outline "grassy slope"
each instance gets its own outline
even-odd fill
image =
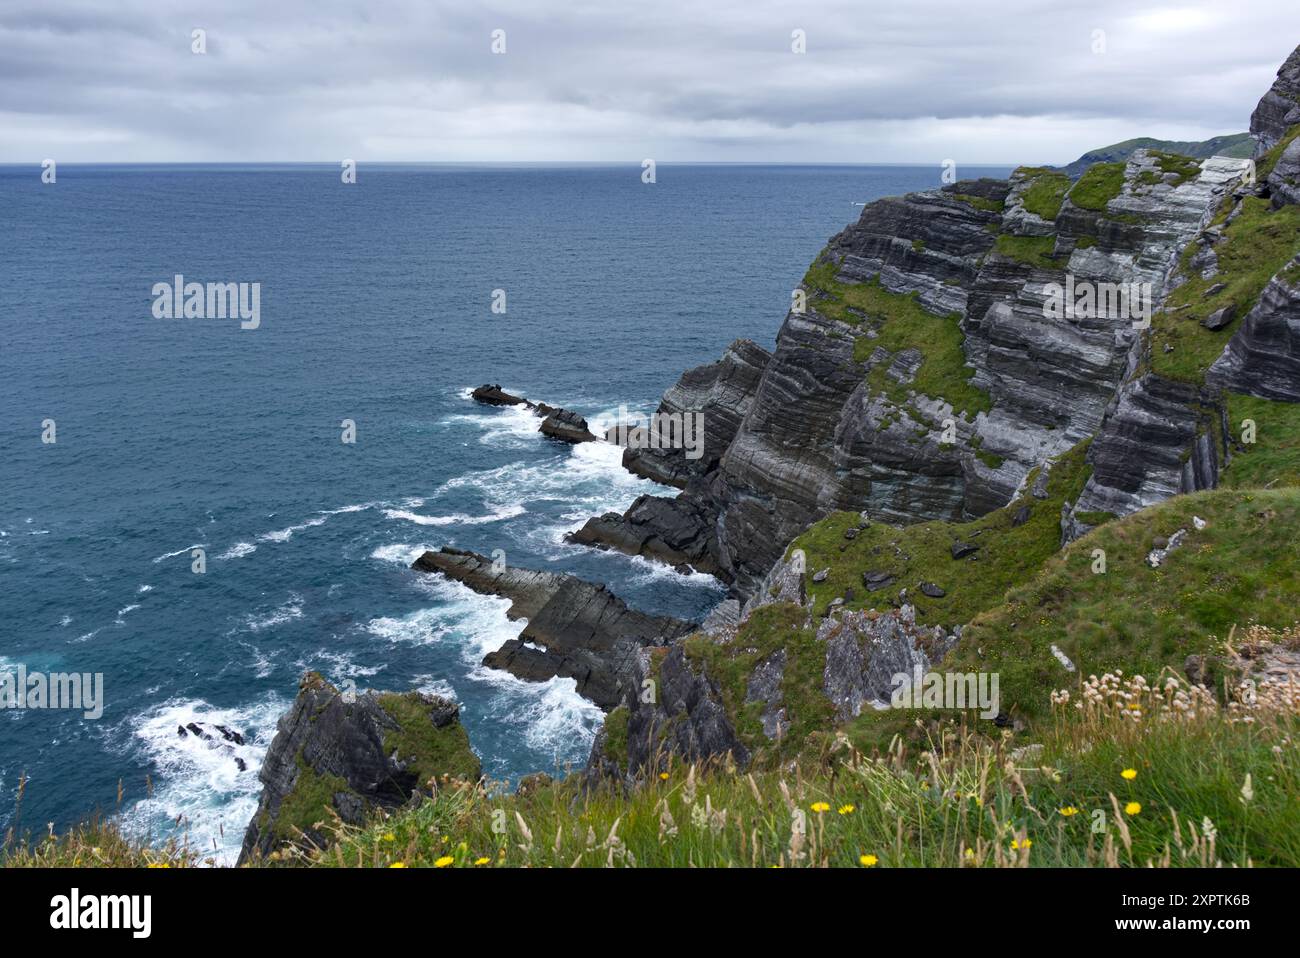
[[[1153,315],[1152,344],[1152,371],[1167,378],[1190,382],[1202,382],[1205,371],[1219,355],[1269,280],[1300,251],[1300,207],[1290,205],[1274,211],[1267,200],[1246,196],[1235,220],[1225,228],[1225,238],[1215,246],[1220,271],[1209,279],[1203,279],[1186,265],[1194,251],[1194,243],[1183,256],[1184,275],[1190,277],[1169,296],[1165,308]],[[1232,324],[1214,333],[1199,324],[1211,313],[1225,306],[1236,310]],[[1206,294],[1216,284],[1225,287],[1211,296]],[[1166,344],[1174,346],[1172,352],[1165,352]]]
[[[1228,413],[1230,428],[1238,439],[1244,435],[1243,424],[1247,419],[1255,424],[1255,443],[1239,445],[1233,451],[1233,458],[1220,477],[1220,486],[1234,489],[1300,486],[1300,405],[1235,394],[1228,394]]]
[[[808,591],[818,615],[834,597],[844,597],[847,589],[854,589],[854,598],[846,603],[847,608],[870,608],[896,596],[899,588],[907,588],[922,624],[960,625],[1001,602],[1008,589],[1032,576],[1059,548],[1061,504],[1077,498],[1092,470],[1084,461],[1087,442],[1062,455],[1049,474],[1047,500],[1037,500],[1026,491],[1009,505],[968,523],[934,521],[899,527],[875,522],[852,540],[844,540],[844,530],[859,525],[858,513],[837,513],[815,524],[790,545],[804,550],[810,572],[830,569],[825,583],[808,582]],[[861,580],[863,572],[884,571],[897,577],[892,587],[868,594]],[[959,540],[981,546],[977,559],[952,560],[950,546]],[[922,581],[938,584],[948,595],[933,600],[920,594],[918,587]],[[1018,526],[1013,525],[1014,516],[1026,505],[1030,508],[1029,520]],[[1032,476],[1025,489],[1032,487]]]
[[[1073,679],[1050,651],[1055,643],[1085,675],[1115,668],[1154,676],[1166,667],[1180,669],[1187,655],[1208,651],[1236,625],[1243,627],[1253,621],[1280,627],[1295,622],[1300,608],[1300,563],[1296,563],[1294,543],[1300,540],[1300,493],[1290,489],[1261,491],[1219,490],[1182,496],[1094,530],[1051,559],[1039,575],[1008,593],[1006,603],[975,618],[944,667],[957,671],[976,669],[1000,672],[1003,705],[1031,719],[1044,714],[1043,689],[1073,684]],[[1187,538],[1157,569],[1144,562],[1156,536],[1166,537],[1187,528]],[[1105,551],[1106,573],[1092,571],[1097,548]],[[1193,529],[1193,515],[1209,523],[1202,531]]]

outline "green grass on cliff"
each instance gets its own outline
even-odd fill
[[[1066,194],[1069,190],[1071,184],[1068,176],[1063,173],[1042,169],[1032,169],[1020,168],[1013,175],[1033,176],[1032,183],[1021,195],[1022,203],[1026,211],[1035,214],[1045,220],[1054,221],[1059,212]]]
[[[480,773],[480,763],[470,744],[468,733],[458,720],[442,728],[435,728],[429,718],[429,707],[416,695],[383,692],[379,697],[379,704],[401,727],[385,734],[385,750],[389,755],[397,754],[421,783],[437,775],[447,775],[468,780],[477,779]]]
[[[317,773],[299,754],[296,761],[298,772],[293,788],[282,800],[272,833],[276,845],[302,842],[302,834],[316,832],[318,825],[330,822],[334,794],[350,791],[347,781],[340,777]],[[259,829],[265,830],[268,824],[265,814],[259,822]]]
[[[1056,241],[1055,236],[1020,236],[1002,233],[996,237],[995,248],[999,255],[1036,268],[1047,269],[1062,268],[1064,264],[1053,257]]]
[[[582,867],[1082,867],[1300,866],[1300,817],[1293,812],[1300,772],[1291,747],[1300,730],[1296,716],[1263,711],[1253,723],[1227,721],[1222,710],[1202,709],[1193,720],[1136,722],[1111,710],[1084,713],[1060,708],[1043,733],[1041,754],[1013,752],[1012,742],[975,733],[957,722],[930,723],[915,746],[899,742],[875,756],[841,745],[824,759],[747,773],[719,767],[705,770],[677,765],[628,794],[614,788],[586,789],[577,777],[516,793],[464,784],[440,788],[433,796],[358,828],[337,826],[332,846],[285,862],[284,866],[460,869]],[[122,838],[115,825],[98,826],[0,847],[0,865],[11,867],[105,866],[134,867],[194,864],[193,855],[173,855]]]
[[[1138,722],[1114,709],[1081,712],[1064,707],[1044,729],[1041,754],[1014,753],[1008,740],[976,734],[956,722],[930,724],[916,746],[897,743],[875,756],[842,745],[822,759],[746,773],[718,767],[706,771],[677,765],[628,794],[617,788],[586,789],[576,778],[514,795],[467,786],[442,789],[430,800],[359,829],[341,829],[336,844],[301,863],[326,867],[431,867],[441,869],[519,867],[838,867],[1283,866],[1300,865],[1300,817],[1294,813],[1300,768],[1287,744],[1300,730],[1296,715],[1268,710],[1251,723],[1230,722],[1222,710],[1202,707],[1194,719]],[[1160,705],[1150,695],[1141,702],[1153,710]]]
[[[996,201],[975,195],[958,193],[948,193],[952,198],[967,204],[982,211],[996,213],[1002,213],[1005,208],[1005,203],[1001,201]]]
[[[822,690],[822,678],[825,667],[825,645],[817,639],[815,626],[808,626],[807,610],[788,603],[776,603],[758,608],[739,629],[734,640],[721,644],[704,635],[695,635],[686,640],[685,651],[694,669],[704,669],[719,688],[738,735],[761,765],[773,760],[793,758],[806,750],[814,737],[828,735],[834,724],[834,709]],[[782,648],[787,653],[781,688],[782,704],[791,728],[776,744],[768,741],[761,728],[762,702],[745,702],[749,678],[760,663]]]
[[[1220,270],[1209,279],[1204,279],[1187,265],[1199,244],[1190,244],[1183,256],[1182,271],[1187,280],[1170,294],[1163,308],[1152,317],[1152,371],[1171,379],[1200,384],[1209,366],[1217,359],[1245,315],[1254,305],[1267,282],[1300,251],[1300,208],[1292,204],[1273,211],[1268,200],[1248,196],[1242,199],[1240,211],[1224,231],[1224,239],[1214,246]],[[1202,320],[1223,306],[1235,309],[1234,320],[1225,329],[1215,332],[1200,326]],[[1220,284],[1224,288],[1210,295],[1210,289]]]
[[[1199,176],[1201,169],[1201,161],[1180,154],[1151,150],[1151,155],[1156,161],[1159,172],[1145,171],[1138,176],[1138,183],[1145,185],[1152,185],[1165,182],[1165,174],[1172,174],[1174,178],[1168,184],[1175,188]]]
[[[807,271],[803,286],[814,293],[811,306],[823,315],[857,327],[862,331],[855,344],[854,359],[865,362],[879,346],[893,354],[913,348],[922,354],[922,362],[912,382],[902,385],[885,374],[883,363],[870,375],[873,388],[900,405],[905,404],[911,392],[946,401],[969,417],[992,408],[990,395],[969,382],[975,371],[966,362],[959,313],[941,317],[922,307],[916,294],[899,294],[888,291],[876,280],[867,283],[851,284],[838,281],[834,262],[818,262]]]
[[[1236,626],[1243,629],[1252,622],[1285,628],[1300,619],[1300,564],[1296,560],[1295,543],[1300,540],[1300,492],[1288,490],[1222,490],[1182,495],[1094,530],[1047,561],[1042,571],[1008,593],[1005,602],[981,615],[968,626],[957,649],[944,662],[944,669],[998,671],[1004,708],[1032,721],[1047,714],[1042,690],[1069,684],[1071,677],[1050,650],[1055,643],[1084,675],[1116,669],[1153,676],[1166,666],[1180,670],[1188,654],[1210,652]],[[1155,569],[1144,561],[1158,537],[1168,537],[1186,528],[1186,539]],[[1105,552],[1105,573],[1095,572],[1096,549]],[[1196,530],[1193,516],[1206,520],[1206,528]]]
[[[1092,211],[1105,212],[1108,202],[1121,194],[1124,182],[1125,163],[1120,162],[1094,164],[1084,173],[1067,194],[1069,199],[1075,206]]]
[[[1232,451],[1233,458],[1220,477],[1220,487],[1237,489],[1254,488],[1279,488],[1300,486],[1300,404],[1267,400],[1229,392],[1227,396],[1229,429],[1236,442]],[[1241,443],[1247,419],[1255,425],[1254,443]]]
[[[818,616],[833,598],[846,596],[851,589],[854,597],[844,604],[851,609],[887,607],[903,587],[917,608],[918,622],[954,626],[970,621],[979,613],[999,605],[1008,589],[1031,578],[1059,548],[1061,503],[1076,500],[1092,471],[1085,460],[1088,443],[1084,442],[1061,456],[1048,474],[1048,497],[1042,501],[1029,494],[1036,472],[1030,478],[1025,491],[1009,505],[965,524],[933,520],[902,527],[874,522],[850,541],[844,538],[845,531],[858,525],[858,513],[836,513],[814,524],[791,544],[786,556],[795,549],[804,549],[809,573],[807,589]],[[897,577],[893,586],[868,594],[862,582],[863,572],[883,571]],[[950,546],[957,540],[981,546],[976,559],[953,560]],[[921,581],[937,584],[948,593],[942,598],[931,599],[918,592]],[[1012,521],[1023,506],[1029,509],[1028,520],[1016,527]],[[829,568],[827,581],[813,584],[810,574]]]
[[[1300,134],[1300,124],[1296,124],[1287,130],[1283,137],[1256,163],[1256,175],[1258,180],[1262,181],[1270,175],[1284,151]]]

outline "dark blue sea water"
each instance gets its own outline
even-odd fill
[[[106,709],[98,722],[67,711],[0,712],[0,829],[14,824],[19,777],[28,777],[19,826],[67,825],[97,808],[112,809],[120,779],[130,826],[160,836],[178,819],[192,841],[230,856],[258,799],[257,766],[304,669],[364,687],[433,689],[454,696],[488,774],[497,779],[582,764],[601,716],[564,680],[532,685],[479,666],[483,654],[517,633],[502,602],[408,570],[418,552],[447,543],[605,582],[635,606],[685,616],[702,616],[723,594],[707,577],[681,577],[635,559],[569,547],[561,537],[593,514],[626,507],[639,493],[674,494],[620,471],[618,449],[598,443],[573,448],[541,438],[530,415],[471,404],[468,388],[485,381],[607,421],[621,404],[646,413],[685,368],[711,361],[737,336],[771,346],[796,282],[828,237],[858,215],[851,202],[938,185],[938,167],[660,166],[656,185],[642,184],[639,167],[363,167],[351,186],[331,167],[65,167],[45,186],[36,167],[0,167],[0,668],[104,673]],[[243,331],[236,320],[154,318],[150,288],[180,272],[189,280],[261,283],[261,328]],[[228,752],[176,734],[187,721],[222,722],[245,734],[243,773]],[[207,550],[207,573],[191,572],[191,547]],[[356,422],[357,443],[341,443],[341,420]],[[489,309],[496,288],[507,291],[504,316]],[[41,443],[43,420],[55,420],[57,443]]]

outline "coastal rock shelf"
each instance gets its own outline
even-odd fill
[[[629,689],[635,688],[635,654],[644,646],[662,646],[692,630],[690,623],[669,617],[653,616],[632,610],[605,587],[569,575],[512,568],[472,552],[443,547],[439,552],[426,552],[412,564],[417,571],[439,574],[463,584],[481,594],[500,596],[511,600],[508,618],[529,620],[519,635],[485,657],[484,666],[502,669],[528,681],[544,681],[556,676],[574,678],[580,694],[607,710],[616,706]]]

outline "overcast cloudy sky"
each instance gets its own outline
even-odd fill
[[[1244,130],[1254,105],[1300,37],[1299,0],[964,0],[826,0],[804,3],[757,0],[496,0],[235,0],[218,4],[133,0],[0,0],[0,162],[273,161],[357,159],[411,161],[761,161],[1018,163],[1068,161],[1089,148],[1137,135],[1189,140]],[[195,28],[206,30],[206,55],[190,52]],[[493,54],[491,33],[505,30],[506,54]],[[805,31],[806,54],[791,52],[793,30]]]

